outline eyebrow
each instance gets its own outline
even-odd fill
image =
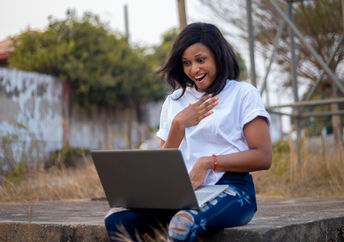
[[[202,56],[204,54],[200,53],[198,54],[197,54],[193,57],[197,57],[195,58]],[[184,60],[187,60],[188,58],[182,56],[183,61]]]

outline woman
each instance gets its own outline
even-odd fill
[[[169,211],[131,211],[127,210],[110,214],[106,219],[106,226],[110,237],[116,231],[115,226],[122,224],[133,238],[135,230],[141,233],[152,227],[169,222],[168,231],[168,238],[173,241],[194,241],[202,234],[228,227],[243,225],[250,221],[257,210],[253,180],[249,172],[270,168],[272,155],[269,128],[270,117],[264,107],[258,90],[248,83],[236,81],[239,75],[239,67],[234,52],[217,27],[206,23],[194,23],[185,27],[177,37],[165,63],[158,72],[163,75],[175,91],[166,98],[163,104],[160,121],[160,128],[157,135],[161,140],[161,148],[177,148],[182,152],[193,187],[197,189],[200,185],[228,184],[228,189],[199,210],[181,210],[176,213]]]

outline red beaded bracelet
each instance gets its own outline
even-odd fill
[[[213,171],[216,172],[217,170],[218,163],[217,160],[217,156],[214,154],[212,155],[214,159],[214,166]]]

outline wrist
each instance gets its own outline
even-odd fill
[[[172,125],[170,125],[176,129],[176,130],[180,131],[184,131],[185,129],[185,127],[181,121],[182,120],[180,120],[176,117],[175,117],[172,122]]]
[[[213,161],[213,171],[216,172],[218,168],[218,157],[214,154],[212,155]]]
[[[207,157],[202,157],[203,159],[202,158],[203,163],[203,167],[208,170],[210,169],[211,171],[214,167],[214,161],[212,156],[205,156]]]

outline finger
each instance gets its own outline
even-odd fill
[[[200,106],[204,107],[215,104],[215,106],[218,102],[218,99],[220,99],[216,96],[214,97],[209,100],[207,100],[200,105]]]
[[[199,184],[194,184],[193,187],[194,191],[195,190],[201,185]]]
[[[212,111],[207,112],[200,116],[200,120],[204,119],[204,118],[209,116],[210,115],[214,113],[214,111],[210,110]]]
[[[218,98],[215,99],[210,101],[204,104],[205,105],[201,108],[201,112],[207,112],[213,108],[218,104]]]
[[[192,186],[194,190],[196,190],[196,186],[193,182],[192,185]]]
[[[212,94],[208,94],[204,96],[200,99],[200,100],[196,102],[198,105],[202,105],[204,103],[213,96]]]
[[[192,181],[191,183],[194,190],[195,188],[196,190],[196,183]]]

